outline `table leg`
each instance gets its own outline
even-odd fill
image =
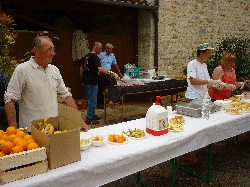
[[[106,90],[102,93],[104,93],[104,122],[106,125],[106,98],[107,100],[106,95]]]
[[[211,172],[212,164],[212,144],[209,144],[209,154],[208,163],[207,174],[207,178],[205,182],[208,183],[210,183],[211,179],[211,174],[212,170]]]
[[[173,109],[174,109],[173,102],[173,95],[171,93],[170,102],[170,103]]]
[[[209,144],[209,148],[208,163],[207,170],[207,174],[206,178],[203,177],[190,170],[187,169],[181,166],[178,166],[178,168],[198,178],[202,180],[207,183],[210,183],[211,179],[211,175],[212,163],[212,144]]]
[[[175,173],[175,169],[177,162],[177,158],[172,158],[174,159],[171,159],[172,166],[171,179],[171,185],[169,186],[174,187],[174,181]]]
[[[235,142],[236,143],[238,143],[238,135],[236,135]]]
[[[121,113],[120,120],[122,123],[123,113],[123,108],[124,96],[122,94],[121,98],[121,102],[122,106]]]
[[[140,180],[140,173],[141,175],[140,171],[138,172],[137,173],[137,183],[138,183],[146,187],[151,187],[149,185],[145,183]]]

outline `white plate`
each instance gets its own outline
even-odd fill
[[[177,130],[179,131],[173,130],[169,130],[169,132],[181,132],[185,130]]]
[[[242,110],[242,112],[246,113],[250,113],[250,110]]]
[[[232,115],[242,115],[242,112],[240,113],[227,112],[225,110],[225,113]]]
[[[181,123],[181,125],[184,125],[185,124],[187,120],[184,118],[184,123]],[[175,117],[171,117],[172,118],[169,118],[168,122],[170,125],[170,119]]]
[[[129,142],[129,138],[127,138],[127,140],[122,143],[112,142],[111,142],[107,140],[108,143],[115,145],[123,145]]]
[[[129,136],[130,139],[135,140],[139,140],[147,138],[147,137],[146,133],[145,136],[140,138],[133,137]]]
[[[122,142],[124,143],[110,142],[108,139],[107,137],[107,142],[114,145],[122,145],[128,143],[130,139],[129,137],[123,134],[122,135],[126,137],[126,141]]]

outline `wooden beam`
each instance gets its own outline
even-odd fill
[[[34,4],[34,0],[25,0],[25,3],[19,0],[20,1],[14,0],[1,0],[4,8],[6,6],[13,11],[32,12],[40,10],[56,10],[75,11],[86,12],[90,12],[98,14],[108,13],[111,15],[122,15],[126,14],[133,15],[138,15],[138,10],[133,8],[110,5],[109,5],[94,3],[78,1],[70,1],[60,0],[62,1],[36,0]]]
[[[10,10],[5,8],[4,11],[7,15],[9,14],[13,17],[20,19],[38,26],[40,26],[53,31],[58,31],[63,32],[64,30],[58,28],[50,25],[46,23],[36,20],[24,15],[19,14]]]

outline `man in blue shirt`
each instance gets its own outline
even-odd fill
[[[112,66],[114,66],[119,77],[122,78],[123,76],[120,71],[119,66],[118,68],[117,62],[115,56],[112,52],[113,46],[111,43],[107,43],[105,47],[105,51],[101,52],[99,55],[101,66],[107,70],[110,71]],[[98,78],[98,89],[97,102],[97,106],[99,109],[103,109],[104,107],[104,97],[103,93],[106,87],[111,85],[111,75],[109,74],[100,74],[100,76]]]

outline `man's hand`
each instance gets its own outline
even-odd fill
[[[123,78],[123,76],[120,71],[119,76],[121,78]]]
[[[228,89],[232,91],[236,89],[236,86],[232,84],[228,84],[227,86],[226,84],[226,89]]]
[[[223,83],[220,79],[218,80],[209,79],[208,82],[208,86],[211,87],[216,87],[214,88],[221,87],[219,86]]]
[[[237,82],[236,87],[241,88],[239,89],[243,89],[245,85],[245,83],[243,82]]]
[[[88,131],[88,127],[84,120],[82,120],[81,130],[85,132],[87,132]]]

